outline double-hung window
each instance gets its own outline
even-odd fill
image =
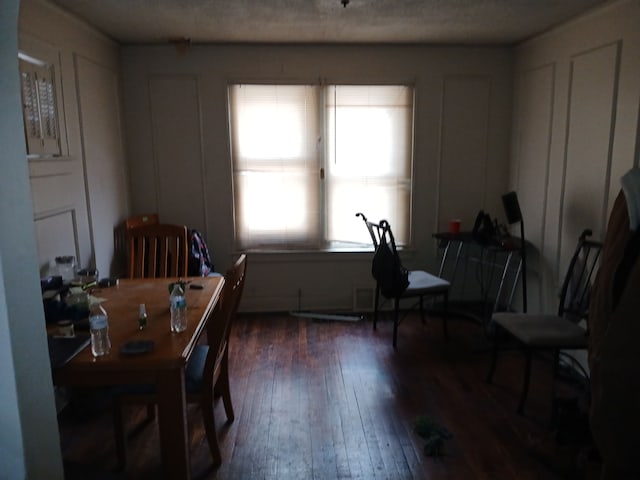
[[[413,87],[401,85],[356,86],[352,85],[242,85],[229,86],[234,193],[236,246],[243,249],[296,250],[319,250],[370,244],[368,232],[355,213],[362,212],[373,220],[387,219],[392,224],[398,244],[409,243],[409,222],[411,199],[411,171],[413,120]]]

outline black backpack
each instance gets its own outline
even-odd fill
[[[389,224],[385,219],[380,222],[381,233],[379,244],[374,255],[372,263],[372,275],[376,280],[383,296],[390,298],[394,298],[400,296],[406,289],[409,284],[408,276],[408,272],[403,266],[397,251],[394,238]]]

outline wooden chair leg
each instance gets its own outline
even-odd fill
[[[212,458],[214,467],[221,464],[221,454],[218,443],[215,425],[213,397],[209,395],[204,395],[203,400],[202,409],[203,421]]]
[[[528,394],[529,385],[530,381],[531,368],[532,358],[532,353],[530,349],[526,349],[525,354],[525,368],[523,384],[522,392],[517,410],[518,414],[522,414],[524,409],[524,405]]]
[[[489,370],[486,377],[486,383],[492,383],[493,378],[495,371],[497,363],[498,351],[499,347],[498,346],[498,339],[494,337],[493,344],[491,354],[491,361]]]
[[[234,412],[231,399],[230,390],[230,386],[228,372],[228,354],[226,351],[221,362],[221,369],[217,384],[220,383],[220,389],[224,407],[228,422],[233,422],[235,418]]]
[[[556,389],[555,387],[559,372],[560,364],[560,350],[556,348],[553,352],[553,368],[552,375],[551,398],[551,402],[552,408],[550,420],[550,425],[553,426],[557,420],[557,407]]]
[[[156,406],[154,403],[150,403],[148,404],[147,405],[147,416],[146,420],[149,424],[150,423],[155,420],[156,416]]]
[[[122,404],[119,399],[115,399],[114,402],[114,415],[113,413],[115,439],[117,459],[117,470],[123,470],[126,466],[127,461],[126,456],[126,432],[125,421],[123,411],[124,406]]]
[[[399,298],[395,298],[394,301],[394,315],[393,336],[393,346],[395,350],[397,347],[397,335],[399,320],[399,302],[400,302]]]

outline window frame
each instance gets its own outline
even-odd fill
[[[329,172],[329,156],[327,151],[330,143],[330,134],[328,130],[327,115],[328,103],[326,99],[330,88],[360,88],[394,87],[406,90],[408,96],[405,131],[406,139],[406,177],[403,182],[405,198],[402,208],[403,221],[397,223],[392,216],[390,221],[394,227],[399,246],[406,246],[411,244],[411,216],[413,197],[413,170],[415,103],[415,85],[409,82],[375,83],[338,83],[324,84],[269,82],[230,82],[227,87],[231,166],[233,185],[234,244],[237,249],[261,252],[296,252],[349,251],[369,251],[371,247],[368,232],[359,223],[355,217],[355,211],[350,214],[354,223],[363,233],[358,240],[329,240],[329,200],[331,184],[328,180]],[[318,154],[316,159],[318,174],[316,191],[318,196],[319,213],[317,219],[317,237],[315,241],[296,244],[277,242],[262,244],[247,244],[240,239],[238,205],[242,190],[237,183],[237,161],[234,150],[234,100],[232,89],[243,85],[253,86],[304,87],[313,88],[316,92],[319,131],[318,136]],[[366,215],[372,214],[374,219],[376,214],[363,210]],[[399,191],[397,186],[395,192]]]

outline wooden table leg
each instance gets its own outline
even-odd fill
[[[184,387],[184,369],[177,368],[169,371],[163,371],[159,377],[157,386],[158,392],[158,415],[162,460],[166,470],[166,478],[173,479],[183,479],[187,480],[191,478],[186,412],[186,397]]]

